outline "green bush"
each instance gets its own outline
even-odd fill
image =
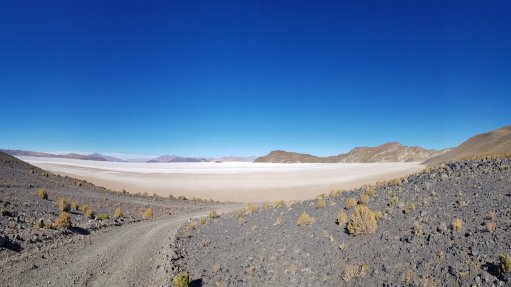
[[[188,272],[179,272],[172,280],[172,284],[173,282],[174,287],[188,287],[190,286],[191,278]]]
[[[107,214],[100,214],[96,216],[96,220],[105,220],[109,219],[109,215]]]
[[[501,274],[510,273],[511,271],[511,255],[507,254],[504,254],[499,256],[499,271]]]

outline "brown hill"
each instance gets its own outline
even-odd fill
[[[297,153],[293,152],[288,152],[280,150],[276,150],[271,152],[265,156],[256,158],[253,162],[258,162],[281,163],[304,163],[321,162],[325,162],[326,158],[319,157],[308,154]]]
[[[491,154],[500,154],[511,153],[511,126],[507,126],[485,133],[474,136],[469,139],[457,147],[444,154],[432,158],[425,161],[424,164],[433,165],[473,156],[477,156]]]
[[[392,142],[373,147],[358,147],[345,154],[340,154],[336,156],[324,157],[319,157],[313,155],[282,151],[273,151],[267,155],[256,159],[255,162],[290,163],[350,163],[389,162],[406,162],[421,161],[447,152],[449,150],[430,150],[415,146],[404,146],[396,142]]]

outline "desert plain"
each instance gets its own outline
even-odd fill
[[[367,184],[372,184],[385,179],[402,177],[419,171],[425,167],[417,162],[375,163],[299,163],[292,164],[280,163],[226,162],[219,163],[211,162],[189,163],[146,163],[90,161],[56,158],[26,157],[18,157],[33,165],[56,174],[64,175],[88,181],[97,185],[118,191],[125,190],[130,193],[147,193],[151,195],[155,193],[161,196],[182,196],[233,202],[272,202],[280,200],[291,201],[311,199],[321,194],[326,194],[332,191],[352,189]]]

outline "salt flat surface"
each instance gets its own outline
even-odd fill
[[[93,161],[53,158],[29,157],[18,157],[24,161],[49,171],[82,179],[116,190],[125,189],[129,192],[168,195],[207,198],[224,201],[257,202],[262,202],[282,200],[300,200],[313,198],[319,194],[328,193],[332,190],[352,188],[379,180],[395,178],[419,171],[424,167],[418,163],[346,163],[326,164],[322,163],[288,164],[233,162],[217,163],[212,162],[194,163],[138,163]]]

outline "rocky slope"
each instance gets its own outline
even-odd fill
[[[4,153],[0,152],[0,257],[11,252],[18,252],[22,250],[36,248],[43,245],[47,242],[78,234],[86,234],[99,228],[140,220],[144,211],[151,208],[155,217],[166,214],[177,214],[206,208],[212,206],[209,202],[180,199],[163,198],[156,196],[130,194],[123,192],[115,192],[84,181],[52,174]],[[52,226],[61,212],[59,204],[59,199],[65,199],[71,206],[68,213],[72,222],[72,228],[66,229],[56,229]],[[89,218],[84,216],[83,208],[86,204],[96,215]],[[119,219],[113,219],[115,208],[120,208],[123,214]],[[47,199],[39,198],[37,192],[43,188],[47,194]],[[108,215],[108,219],[100,218],[100,214]],[[42,228],[36,227],[40,222],[44,223]],[[74,207],[73,202],[80,208]]]
[[[478,156],[488,154],[502,154],[511,153],[511,126],[507,126],[485,133],[474,136],[455,148],[446,153],[429,159],[424,162],[425,164],[432,165],[438,164],[443,162],[447,162],[473,156]]]
[[[183,226],[177,239],[180,258],[174,262],[180,270],[189,272],[196,281],[208,286],[511,286],[511,273],[499,272],[499,254],[511,254],[511,169],[511,158],[497,158],[454,162],[401,179],[342,193],[333,193],[320,199],[285,205],[281,203],[256,209],[251,206],[232,214],[209,220],[206,224],[195,222]]]
[[[406,162],[421,161],[447,152],[447,150],[430,150],[415,146],[404,146],[396,142],[391,142],[375,147],[358,147],[345,154],[340,154],[336,156],[324,157],[312,156],[314,155],[282,151],[272,151],[267,155],[256,159],[255,162],[290,163],[352,163],[356,162],[361,163],[384,162]]]

